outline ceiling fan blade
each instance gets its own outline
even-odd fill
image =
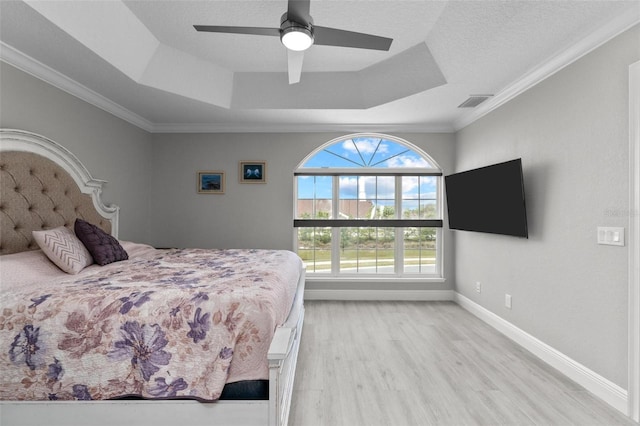
[[[392,43],[393,39],[374,35],[349,31],[326,27],[314,26],[313,28],[315,45],[324,45],[357,48],[377,50],[388,51]]]
[[[231,33],[242,34],[257,35],[276,36],[280,36],[280,32],[279,28],[253,27],[224,26],[198,25],[194,25],[194,27],[197,31],[204,32]]]
[[[304,51],[294,51],[287,49],[288,59],[288,70],[289,84],[294,84],[299,82],[300,80],[302,69],[304,55]]]
[[[288,0],[287,18],[298,23],[307,25],[311,21],[310,12],[310,0]]]

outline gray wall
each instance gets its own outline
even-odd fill
[[[154,245],[160,246],[219,248],[260,248],[293,249],[293,171],[306,156],[325,143],[344,134],[340,133],[236,133],[232,134],[158,134],[153,137],[152,233]],[[449,174],[453,169],[455,144],[453,134],[394,134],[423,149]],[[198,170],[218,170],[226,172],[226,189],[224,194],[197,194],[196,189],[196,174]],[[239,184],[238,161],[267,161],[267,184]],[[453,249],[449,231],[444,231],[446,256],[445,269],[447,284],[428,287],[434,289],[453,288]]]
[[[640,27],[636,26],[495,111],[457,133],[456,169],[460,171],[522,156],[530,234],[529,240],[467,232],[455,232],[455,267],[457,291],[546,343],[624,388],[627,382],[627,350],[628,248],[596,245],[596,226],[629,226],[629,178],[628,65],[640,59]],[[513,296],[513,310],[504,309],[505,292]],[[474,291],[475,281],[482,282],[482,294]]]
[[[121,209],[119,238],[123,239],[144,242],[148,241],[150,228],[148,227],[150,170],[151,135],[144,131],[110,114],[5,63],[0,61],[0,127],[26,130],[43,135],[59,143],[76,155],[87,168],[94,178],[107,180],[103,198],[105,202],[119,205]]]

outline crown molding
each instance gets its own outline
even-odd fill
[[[375,124],[363,123],[359,124],[303,123],[257,123],[193,123],[187,124],[177,123],[173,124],[167,123],[155,124],[150,132],[155,133],[314,133],[341,132],[358,133],[362,132],[387,133],[393,132],[416,133],[454,133],[454,127],[447,125],[430,125],[425,123],[407,124]]]
[[[556,73],[632,27],[640,23],[640,8],[636,5],[627,13],[616,17],[586,37],[576,44],[552,57],[527,73],[486,102],[482,104],[454,122],[453,128],[458,131],[498,108]]]
[[[76,97],[134,125],[144,130],[151,132],[153,128],[153,123],[136,114],[92,90],[59,72],[40,62],[1,41],[0,42],[0,60],[9,64],[51,85]]]

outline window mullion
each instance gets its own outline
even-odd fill
[[[332,235],[331,244],[332,249],[331,252],[331,275],[338,275],[340,272],[340,235],[341,229],[338,227],[332,227],[331,230]],[[339,176],[332,176],[332,218],[337,219],[339,215]]]
[[[402,176],[395,176],[395,210],[396,214],[395,219],[401,219],[403,214],[402,209]]]
[[[332,219],[339,219],[339,176],[333,176],[332,179]]]
[[[394,255],[394,272],[398,275],[403,273],[404,269],[404,247],[403,228],[395,228]],[[402,207],[402,176],[395,176],[395,203],[396,219],[401,219],[403,214]]]
[[[331,275],[338,275],[340,272],[340,235],[341,229],[337,227],[332,227],[331,230],[332,239],[331,262]]]
[[[436,231],[436,271],[435,271],[437,275],[442,276],[443,272],[443,244],[442,228],[437,228]]]

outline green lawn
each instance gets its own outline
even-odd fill
[[[342,267],[368,266],[389,266],[394,264],[394,251],[389,249],[374,251],[376,250],[341,250],[340,259],[340,263]],[[298,254],[306,264],[313,264],[315,258],[315,270],[331,269],[331,250],[299,250]],[[404,252],[404,265],[435,264],[435,249],[420,250],[414,249],[409,249]]]

